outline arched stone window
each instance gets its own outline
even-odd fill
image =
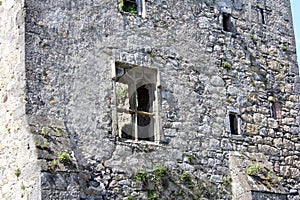
[[[116,99],[117,133],[120,138],[133,140],[137,141],[141,140],[150,141],[159,141],[159,126],[158,103],[158,73],[157,69],[152,69],[144,67],[134,66],[121,64],[117,64],[115,71],[115,93]]]

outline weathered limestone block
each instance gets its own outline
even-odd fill
[[[299,143],[295,143],[295,149],[296,151],[300,151],[300,144]]]
[[[285,125],[291,125],[295,124],[295,118],[283,118],[282,120],[282,124]]]
[[[278,123],[275,119],[271,118],[268,118],[267,122],[268,120],[268,126],[271,128],[278,128]]]
[[[278,148],[282,148],[283,146],[283,139],[281,138],[275,138],[274,141],[274,146]]]
[[[246,124],[246,133],[250,135],[257,135],[258,133],[258,129],[257,125],[253,124],[248,124],[250,123]]]
[[[231,140],[226,139],[222,139],[221,142],[221,148],[226,151],[232,150],[232,145],[230,141]]]
[[[297,156],[289,156],[285,158],[285,163],[288,165],[294,165],[295,159],[297,159]]]
[[[210,139],[209,144],[209,148],[213,150],[216,150],[220,148],[220,141],[215,139]]]
[[[291,150],[295,150],[295,143],[287,139],[283,139],[283,144],[285,149]]]
[[[294,102],[290,101],[286,101],[284,105],[286,108],[290,109],[294,108],[295,105]]]
[[[296,117],[298,115],[298,111],[293,109],[292,108],[289,112],[290,115]]]
[[[266,119],[265,115],[257,113],[254,113],[253,117],[254,123],[255,124],[259,126],[266,126],[267,124],[267,117]]]
[[[285,92],[290,93],[294,92],[293,91],[293,85],[291,84],[285,84]]]
[[[283,130],[288,133],[285,135],[289,135],[289,132],[291,132],[291,127],[287,125],[283,125]]]
[[[263,144],[264,142],[263,137],[259,136],[254,136],[253,138],[253,142],[256,144]]]
[[[241,117],[243,120],[244,121],[250,123],[254,122],[253,121],[253,119],[252,115],[248,114],[242,114]]]
[[[299,96],[295,95],[290,95],[288,98],[289,101],[294,102],[298,102],[299,100]]]
[[[289,166],[280,166],[280,174],[285,177],[290,177],[291,175],[291,171]]]
[[[212,76],[211,79],[211,83],[213,86],[220,87],[224,86],[224,82],[221,77],[217,76]]]
[[[279,149],[276,148],[268,145],[260,145],[259,143],[258,147],[258,151],[261,152],[263,152],[265,154],[269,154],[274,156],[279,155],[280,152]]]

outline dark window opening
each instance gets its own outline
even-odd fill
[[[234,27],[231,21],[231,15],[226,13],[223,13],[223,30],[227,32],[234,32]]]
[[[231,134],[235,134],[236,136],[239,132],[238,125],[238,118],[236,114],[234,113],[229,113],[229,117],[230,129]]]
[[[265,24],[264,10],[261,8],[259,8],[260,16],[260,20],[261,24]]]
[[[135,1],[136,0],[124,0],[124,2],[123,0],[124,4],[122,8],[124,12],[132,13],[133,14],[137,14],[137,5]]]
[[[139,16],[143,15],[143,12],[144,0],[123,0],[122,2],[124,3],[120,3],[120,10],[124,12],[130,13],[135,15],[138,14]]]
[[[281,103],[275,102],[273,103],[271,103],[271,117],[273,117],[275,119],[281,119],[282,115],[282,108],[280,104]]]
[[[154,126],[153,125],[153,114],[151,110],[152,108],[154,97],[154,92],[153,85],[151,84],[146,84],[148,85],[143,85],[137,89],[137,116],[138,134],[138,138],[139,140],[143,140],[154,141],[154,135],[152,134]]]
[[[138,107],[137,110],[142,111],[149,112],[150,104],[150,100],[149,91],[146,87],[146,85],[144,85],[140,87],[137,90]]]

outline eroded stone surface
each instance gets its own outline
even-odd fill
[[[299,192],[299,82],[289,1],[256,1],[229,0],[177,1],[146,1],[146,18],[118,11],[118,2],[109,0],[79,1],[68,0],[40,1],[26,0],[24,6],[21,1],[2,1],[1,10],[1,41],[1,113],[6,113],[1,120],[1,130],[4,134],[0,141],[1,161],[1,197],[7,199],[12,195],[10,191],[15,191],[16,199],[24,192],[18,184],[24,181],[26,195],[36,184],[26,177],[31,173],[22,173],[17,183],[12,171],[17,167],[13,163],[17,157],[19,168],[37,169],[37,160],[41,169],[35,170],[41,178],[41,198],[65,199],[70,198],[95,199],[120,199],[132,196],[138,199],[147,199],[153,190],[163,199],[181,196],[189,198],[196,194],[180,176],[190,174],[193,185],[204,185],[202,189],[213,188],[211,192],[201,196],[208,198],[231,199],[230,176],[228,151],[238,151],[250,153],[263,153],[283,187],[291,194],[290,199]],[[116,61],[124,63],[159,69],[160,75],[159,113],[161,124],[161,136],[159,144],[120,142],[115,135],[115,100],[112,76],[112,69]],[[168,173],[166,187],[149,182],[145,185],[133,178],[138,172],[143,171],[153,178],[153,169],[156,164],[166,165]],[[237,135],[231,134],[227,112],[234,112],[239,116],[241,132]],[[270,103],[278,101],[282,107],[282,119],[274,119],[270,112]],[[71,156],[71,163],[52,164],[63,151]],[[231,14],[232,32],[223,31],[224,14]],[[29,121],[20,121],[27,116]]]

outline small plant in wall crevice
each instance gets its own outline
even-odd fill
[[[148,200],[155,200],[159,199],[159,195],[154,191],[153,190],[149,190],[148,193]]]
[[[48,149],[50,145],[48,141],[43,141],[39,138],[38,137],[35,141],[35,144],[36,148],[44,150],[42,149]]]
[[[282,51],[287,51],[289,47],[287,43],[286,45],[284,45],[281,47]]]
[[[22,183],[20,187],[22,190],[26,190],[24,189],[26,188],[24,184]]]
[[[57,159],[53,159],[55,160],[52,160],[52,162],[48,163],[48,170],[52,171],[56,169],[59,165],[59,161],[58,163]]]
[[[256,163],[254,163],[246,169],[246,174],[249,175],[255,176],[256,175],[263,170],[263,168],[260,164]]]
[[[223,60],[222,65],[223,68],[228,70],[232,70],[232,65],[228,62],[224,61]]]
[[[59,163],[60,162],[64,164],[71,164],[72,162],[72,160],[70,154],[66,152],[61,152],[58,156]]]
[[[226,186],[230,185],[231,181],[232,181],[231,178],[225,177],[223,177],[222,180],[222,184]]]
[[[154,176],[156,180],[160,180],[166,176],[167,176],[167,167],[166,167],[162,165],[155,165],[153,171]]]
[[[132,196],[129,196],[125,199],[128,200],[133,200],[136,199]]]
[[[135,180],[143,182],[145,184],[148,180],[148,176],[147,172],[138,172],[134,177]]]
[[[21,174],[21,170],[18,168],[17,168],[14,173],[16,177],[19,177]]]
[[[278,181],[278,177],[275,175],[274,175],[272,171],[261,164],[255,162],[250,166],[248,166],[246,170],[246,174],[253,177],[258,181],[265,185],[266,187],[270,189],[275,186]]]
[[[189,172],[186,171],[182,173],[181,178],[184,182],[189,183],[191,182],[191,177]]]
[[[54,168],[58,166],[58,164],[57,160],[54,159],[51,164]]]

